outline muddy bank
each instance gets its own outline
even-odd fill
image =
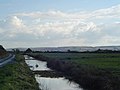
[[[45,70],[43,71],[33,71],[34,74],[38,74],[42,77],[47,77],[54,78],[63,77],[62,73],[53,71],[49,71]]]

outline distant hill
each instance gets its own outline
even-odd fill
[[[90,46],[70,46],[68,47],[39,47],[31,48],[32,51],[63,51],[64,52],[69,50],[72,51],[77,51],[81,52],[88,51],[95,51],[99,49],[104,50],[111,50],[115,51],[113,50],[119,51],[120,50],[120,46],[98,46],[94,47]],[[28,49],[26,48],[14,48],[15,49],[19,49],[21,51],[25,51]],[[8,51],[12,51],[13,48],[10,48],[8,49],[6,50]]]

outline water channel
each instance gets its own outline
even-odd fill
[[[39,88],[42,90],[82,90],[84,89],[80,88],[78,84],[70,81],[67,79],[64,78],[66,77],[51,77],[53,78],[49,77],[44,77],[39,74],[35,74],[36,81],[39,83]],[[49,68],[47,68],[47,62],[37,60],[33,58],[26,55],[24,56],[25,58],[25,60],[27,64],[30,68],[32,71],[51,71],[51,69]]]

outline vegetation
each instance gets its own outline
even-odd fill
[[[75,81],[80,84],[83,88],[90,90],[120,90],[120,53],[41,53],[39,54],[35,54],[31,55],[38,59],[42,60],[46,60],[47,62],[48,67],[49,67],[55,70],[60,71],[68,78]]]
[[[106,68],[107,68],[111,69],[109,68],[118,69],[120,70],[120,53],[39,53],[42,55],[50,58],[62,60],[69,60],[73,62],[80,63],[78,64],[92,65],[92,66],[105,69]]]
[[[0,58],[3,58],[7,56],[8,55],[6,51],[3,47],[4,46],[0,45]]]
[[[2,47],[4,46],[0,45],[0,51],[7,51]]]
[[[12,63],[0,68],[0,90],[39,90],[38,85],[36,82],[33,74],[32,71],[31,72],[29,68],[24,61],[24,57],[21,55],[16,55],[16,60]]]

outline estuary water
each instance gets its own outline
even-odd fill
[[[80,88],[78,84],[74,82],[69,81],[69,80],[64,77],[56,77],[58,78],[54,77],[50,78],[52,77],[44,77],[39,74],[35,74],[36,81],[39,83],[39,88],[42,90],[82,90],[84,89]],[[51,71],[51,69],[47,67],[47,62],[38,60],[35,59],[26,55],[23,57],[25,57],[25,61],[32,71]]]

